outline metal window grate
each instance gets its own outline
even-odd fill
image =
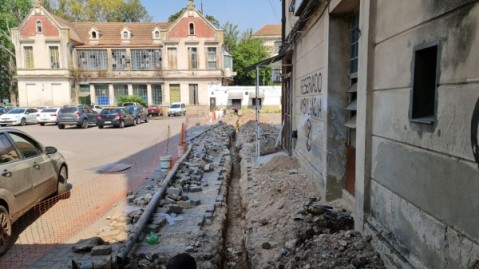
[[[128,85],[124,84],[115,84],[113,85],[114,89],[114,93],[115,99],[116,104],[118,104],[118,100],[120,96],[128,96]]]
[[[110,105],[110,98],[109,94],[108,85],[104,84],[98,84],[93,86],[95,87],[96,103],[99,105]]]
[[[132,70],[160,70],[161,68],[161,50],[159,49],[152,49],[138,50],[134,49],[136,50],[131,50],[131,54]]]
[[[80,69],[85,70],[107,70],[107,51],[106,49],[102,49],[100,50],[78,50],[77,54],[78,66]]]
[[[160,84],[156,84],[158,85],[152,85],[152,100],[154,104],[156,104],[161,105],[163,103],[162,96],[162,85]]]
[[[133,85],[133,95],[139,96],[140,97],[146,102],[148,102],[147,89],[147,85],[143,84],[137,84]]]
[[[129,59],[127,57],[126,50],[123,49],[119,50],[115,49],[111,51],[112,55],[112,70],[119,71],[123,70],[127,70],[128,66]]]

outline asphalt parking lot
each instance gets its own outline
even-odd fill
[[[5,256],[0,259],[0,268],[65,268],[65,264],[71,261],[71,239],[86,229],[94,229],[89,226],[104,215],[124,197],[126,193],[140,184],[151,171],[157,167],[161,156],[168,155],[176,156],[178,139],[182,124],[193,125],[204,119],[188,119],[184,117],[162,117],[152,119],[147,123],[122,129],[112,128],[99,129],[95,127],[84,129],[70,127],[60,130],[54,125],[39,126],[35,125],[16,127],[30,134],[46,146],[54,146],[66,157],[69,167],[69,179],[72,189],[70,198],[65,200],[49,199],[28,213],[14,224],[14,235],[15,243]],[[122,173],[97,172],[105,167],[113,167],[119,164],[129,167]],[[50,257],[46,261],[43,257]]]

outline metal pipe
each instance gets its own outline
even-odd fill
[[[258,100],[259,94],[259,87],[260,65],[257,65],[256,68],[256,94],[255,98],[256,110],[256,159],[257,163],[259,160],[260,152],[259,135],[260,137],[259,130],[259,104]]]
[[[189,145],[187,152],[177,161],[166,177],[161,186],[159,190],[155,194],[140,218],[135,225],[128,237],[128,240],[125,245],[122,252],[116,257],[116,264],[121,269],[129,253],[138,239],[151,216],[156,210],[159,200],[165,195],[167,188],[170,184],[174,176],[180,165],[189,154],[192,148],[192,145]]]

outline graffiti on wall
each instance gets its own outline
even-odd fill
[[[312,147],[311,138],[311,131],[312,127],[311,120],[309,119],[305,122],[304,129],[306,137],[306,149],[309,151],[311,151]]]
[[[479,149],[478,140],[479,132],[478,134],[479,116],[479,98],[476,102],[471,121],[471,144],[474,158],[479,167]]]
[[[305,77],[300,80],[300,92],[303,97],[300,98],[299,108],[302,115],[308,116],[316,118],[322,118],[323,109],[322,106],[322,76],[319,72]]]
[[[311,152],[312,148],[312,123],[311,118],[321,119],[323,115],[322,98],[322,74],[318,72],[313,74],[312,74],[305,77],[300,80],[300,92],[301,96],[299,100],[299,112],[304,116],[308,116],[308,118],[303,126],[306,138],[306,149]]]

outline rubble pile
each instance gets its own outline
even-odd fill
[[[372,249],[370,237],[363,238],[359,232],[354,231],[354,221],[348,206],[342,200],[338,200],[329,202],[321,201],[317,184],[312,178],[302,173],[301,167],[296,159],[290,157],[286,154],[278,154],[264,164],[254,162],[255,150],[253,141],[256,130],[256,122],[250,121],[242,124],[237,136],[236,144],[240,151],[242,172],[241,183],[241,193],[246,213],[245,244],[250,268],[346,268],[350,269],[363,268],[385,268],[379,254]],[[261,129],[275,134],[280,127],[276,125],[261,123]],[[269,143],[261,142],[261,155],[265,152],[273,152],[277,150]]]

